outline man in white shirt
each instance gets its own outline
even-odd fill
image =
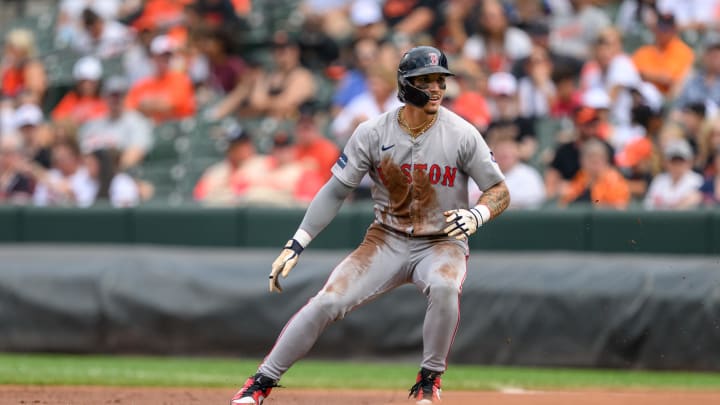
[[[702,200],[702,196],[699,190],[703,183],[703,177],[692,170],[693,152],[688,142],[682,139],[672,141],[665,147],[664,154],[666,171],[656,176],[652,181],[644,201],[644,208],[652,210],[687,210],[698,206]]]
[[[55,144],[52,149],[52,164],[53,168],[40,178],[33,197],[34,205],[43,206],[53,205],[87,207],[94,203],[97,192],[97,185],[90,175],[87,169],[83,164],[78,146],[73,142],[68,141]]]
[[[514,209],[534,209],[539,208],[545,199],[545,189],[542,177],[536,169],[520,161],[519,143],[509,139],[501,139],[492,145],[493,154],[499,167],[506,177],[505,181],[510,192],[511,200],[509,208]],[[469,189],[470,200],[475,201],[479,198],[480,192],[476,184],[471,180]]]
[[[122,104],[129,84],[122,77],[114,76],[107,80],[102,91],[109,108],[109,116],[89,121],[78,130],[78,139],[83,153],[89,153],[96,150],[105,149],[116,149],[120,151],[120,168],[125,169],[136,166],[141,163],[145,155],[152,149],[153,143],[152,133],[153,129],[152,123],[141,114],[133,110],[126,110]]]

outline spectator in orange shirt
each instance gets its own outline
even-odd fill
[[[252,135],[239,125],[228,129],[225,135],[227,146],[224,159],[214,164],[206,169],[194,187],[193,194],[195,200],[207,205],[226,206],[239,204],[240,196],[248,185],[248,179],[256,178],[262,174],[267,166],[267,157],[258,155],[255,148]]]
[[[241,196],[243,202],[252,205],[287,207],[298,206],[306,206],[320,189],[324,183],[319,173],[296,159],[292,140],[287,133],[280,132],[275,135],[272,150],[267,160],[265,169],[262,174],[246,179],[249,181]]]
[[[17,98],[25,93],[29,96],[24,101],[39,105],[43,99],[47,86],[47,79],[45,69],[42,63],[35,58],[35,40],[32,31],[24,29],[14,29],[5,36],[5,43],[3,52],[0,58],[0,77],[1,83],[0,96],[11,98]]]
[[[126,107],[137,110],[151,118],[157,123],[184,118],[192,115],[195,111],[195,95],[191,80],[186,73],[170,70],[170,61],[176,46],[169,37],[162,35],[153,39],[150,47],[155,67],[155,74],[151,77],[141,80],[130,89],[126,99]]]
[[[600,140],[592,139],[582,145],[580,153],[580,169],[574,177],[560,199],[560,206],[566,206],[572,203],[591,203],[595,206],[606,208],[625,209],[630,201],[630,194],[627,182],[621,174],[609,164],[608,148]]]
[[[674,15],[660,15],[654,29],[655,43],[642,46],[633,54],[632,59],[643,80],[651,82],[666,96],[672,96],[676,94],[693,65],[694,57],[693,50],[681,40],[677,34]]]
[[[338,147],[323,135],[318,127],[317,120],[311,107],[305,106],[301,108],[301,115],[296,125],[296,144],[295,148],[297,161],[306,163],[317,171],[322,178],[324,183],[331,178],[331,169],[340,154]]]
[[[76,87],[65,95],[51,113],[53,121],[67,121],[74,125],[80,125],[92,119],[98,119],[108,114],[108,106],[104,99],[100,96],[100,81],[103,72],[101,62],[93,56],[86,56],[78,60],[75,64],[73,70],[73,76],[76,82]]]

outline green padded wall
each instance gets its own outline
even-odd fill
[[[712,250],[709,253],[720,254],[720,211],[715,211],[712,215],[710,231],[711,231]]]
[[[627,212],[597,211],[592,213],[590,250],[604,252],[699,253],[709,253],[713,250],[711,235],[711,213],[707,211],[681,212],[659,212],[639,211]]]
[[[26,207],[19,212],[22,224],[22,231],[19,239],[26,242],[80,242],[103,243],[127,243],[132,241],[129,229],[132,225],[130,218],[131,211],[126,209],[116,209],[109,207],[97,207],[82,209]]]
[[[554,210],[550,211],[509,211],[481,228],[470,238],[470,245],[471,249],[496,250],[558,250],[581,251],[587,248],[589,231],[588,224],[588,214],[586,210]]]
[[[223,247],[235,246],[279,248],[293,235],[304,215],[304,209],[169,207],[149,206],[127,209],[115,209],[108,207],[94,207],[89,209],[21,207],[0,206],[0,242],[66,242],[89,243],[128,243]],[[651,212],[636,210],[621,212],[574,208],[565,210],[509,211],[480,229],[470,240],[471,249],[490,251],[574,251],[703,254],[720,254],[720,211],[668,212]],[[346,205],[332,222],[312,243],[314,249],[354,249],[361,241],[374,216],[369,205]]]
[[[19,212],[20,208],[12,206],[0,206],[0,241],[7,242],[15,241],[19,240],[20,235],[19,233],[21,228]]]
[[[143,244],[164,244],[210,246],[236,246],[240,244],[237,222],[238,210],[234,209],[204,208],[206,209],[190,208],[143,207],[134,209],[133,238],[136,243]]]

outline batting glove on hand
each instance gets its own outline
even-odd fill
[[[279,255],[272,264],[272,268],[269,277],[269,288],[270,292],[282,292],[282,289],[279,283],[279,275],[286,278],[297,262],[300,254],[304,249],[298,241],[294,239],[290,239],[285,246]]]
[[[445,211],[444,214],[446,217],[446,222],[451,224],[442,231],[446,234],[459,240],[467,239],[469,236],[476,232],[477,229],[485,223],[487,219],[485,219],[477,208],[473,208],[469,209],[460,209]]]

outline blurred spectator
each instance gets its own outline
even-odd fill
[[[696,160],[696,166],[700,172],[706,175],[711,175],[716,174],[718,160],[717,153],[713,153],[720,150],[720,116],[716,116],[707,122],[700,131],[698,142],[698,157]]]
[[[657,0],[657,7],[660,12],[674,15],[681,31],[693,31],[702,32],[712,30],[718,27],[718,21],[720,21],[720,3],[716,0],[685,0],[681,1],[673,0]]]
[[[34,204],[40,206],[56,205],[69,206],[87,207],[93,204],[97,191],[96,184],[83,163],[78,145],[71,141],[61,141],[52,146],[52,169],[39,179],[33,198]]]
[[[56,47],[62,48],[76,41],[83,31],[82,25],[82,15],[85,8],[90,9],[101,18],[105,20],[115,20],[121,8],[122,0],[62,0],[59,5],[57,18],[55,28],[56,33],[55,40]]]
[[[204,27],[217,29],[223,27],[231,30],[240,28],[242,23],[231,0],[195,0],[186,6],[198,15]]]
[[[367,38],[361,38],[354,43],[353,50],[353,65],[344,75],[342,79],[336,87],[332,102],[334,115],[345,107],[356,97],[364,93],[368,90],[367,81],[367,73],[371,67],[377,65],[379,50],[379,45],[375,39]]]
[[[109,58],[119,55],[126,50],[132,41],[132,32],[124,25],[114,20],[106,20],[90,8],[85,8],[82,13],[82,29],[70,44],[72,48],[81,53],[87,55],[92,55],[102,58]]]
[[[692,147],[694,152],[698,152],[699,143],[699,139],[701,135],[703,125],[707,116],[707,110],[704,103],[691,103],[684,106],[677,115],[677,121],[672,122],[677,124],[682,133],[682,137],[686,139]],[[694,165],[699,168],[700,168],[700,165]]]
[[[550,116],[553,118],[571,118],[572,114],[581,106],[581,93],[577,85],[578,74],[572,70],[561,65],[554,69],[551,77],[555,88],[555,96],[550,106]]]
[[[48,85],[44,65],[36,59],[35,40],[32,31],[25,29],[13,29],[5,35],[5,44],[0,62],[0,77],[2,81],[2,96],[17,99],[22,95],[26,96],[24,101],[40,105],[45,94]]]
[[[541,117],[549,115],[550,107],[556,96],[556,90],[552,78],[553,66],[548,53],[546,49],[538,46],[534,46],[529,57],[526,60],[526,76],[519,80],[518,92],[520,107],[520,115],[524,117]]]
[[[339,41],[343,41],[350,36],[350,32],[341,39],[336,39],[321,29],[321,24],[317,22],[317,19],[307,18],[302,24],[297,35],[297,42],[300,49],[300,60],[302,65],[314,72],[323,72],[330,75],[334,72],[328,68],[338,62],[340,55],[340,50]],[[346,19],[347,12],[343,9],[343,18]]]
[[[505,11],[501,3],[496,0],[487,0],[482,2],[482,9],[476,33],[471,35],[465,42],[461,36],[452,40],[458,43],[464,43],[463,56],[479,63],[489,72],[510,71],[514,62],[528,56],[531,51],[531,40],[526,33],[515,27],[509,26]],[[460,26],[450,31],[460,33],[464,31]],[[458,23],[455,21],[448,21],[448,23]]]
[[[96,150],[85,156],[84,163],[88,173],[93,182],[95,193],[93,202],[102,201],[106,201],[116,208],[136,206],[140,203],[140,193],[138,185],[134,179],[126,173],[119,171],[118,165],[119,161],[119,154],[116,150],[110,149],[103,149],[101,150]]]
[[[395,36],[400,36],[402,42],[406,38],[411,38],[415,35],[431,31],[438,16],[438,9],[441,2],[430,0],[385,0],[382,11],[384,17]]]
[[[473,32],[479,18],[478,0],[451,0],[446,2],[445,10],[442,16],[444,21],[440,38],[440,49],[447,55],[453,56],[460,53],[469,35]]]
[[[251,77],[251,85],[245,86],[239,85],[216,107],[211,115],[216,119],[221,118],[236,110],[240,116],[268,116],[280,119],[292,117],[303,103],[311,101],[315,95],[316,85],[313,74],[300,64],[300,50],[296,41],[285,32],[277,32],[273,38],[273,57],[274,65],[269,72],[260,71],[256,73],[257,77]]]
[[[26,163],[23,154],[22,141],[20,137],[15,135],[10,134],[0,137],[0,204],[4,203],[23,204],[31,200],[34,189],[34,179],[29,175],[25,169]]]
[[[511,197],[510,208],[517,209],[534,209],[539,208],[544,201],[545,197],[545,190],[542,178],[539,172],[534,168],[520,161],[519,146],[515,141],[507,139],[502,139],[492,145],[493,154],[500,168],[505,176],[505,181],[508,187]],[[476,201],[480,196],[480,191],[474,181],[470,180],[470,201]]]
[[[171,32],[174,28],[178,27],[183,23],[184,17],[184,10],[186,6],[193,2],[193,0],[142,0],[138,6],[124,18],[137,30],[148,29],[160,32]]]
[[[265,114],[279,118],[289,117],[296,113],[299,107],[304,103],[311,101],[314,96],[317,87],[312,72],[300,64],[300,50],[297,41],[285,32],[278,32],[273,39],[273,51],[274,69],[262,76],[255,85],[251,99],[251,106],[260,114]]]
[[[549,166],[545,169],[544,176],[547,198],[551,199],[565,194],[568,186],[568,182],[575,177],[580,168],[580,150],[587,141],[594,139],[602,140],[600,133],[600,127],[601,121],[599,116],[597,110],[587,107],[582,107],[574,113],[574,121],[576,129],[575,137],[572,141],[559,144],[555,149],[554,156]],[[603,143],[608,150],[607,156],[610,157],[614,156],[614,152],[611,146],[603,141]]]
[[[561,195],[560,205],[564,206],[574,203],[589,203],[596,207],[623,209],[627,207],[630,200],[628,184],[619,171],[610,165],[607,146],[599,139],[590,139],[581,146],[580,153],[580,168]]]
[[[350,20],[355,29],[354,36],[355,40],[366,39],[372,39],[379,41],[387,39],[389,35],[387,25],[384,20],[380,3],[375,0],[354,0],[350,10]]]
[[[299,7],[303,20],[311,25],[313,30],[322,33],[332,41],[347,38],[351,35],[352,27],[348,13],[351,6],[352,0],[302,0]]]
[[[51,168],[51,153],[50,146],[53,140],[49,135],[48,131],[44,131],[42,127],[44,120],[42,112],[35,104],[24,104],[16,109],[13,120],[15,127],[21,136],[26,156],[41,167],[47,168]]]
[[[490,108],[483,94],[486,87],[485,83],[486,79],[479,67],[473,63],[463,63],[463,61],[459,61],[453,67],[453,72],[457,75],[451,79],[454,79],[458,86],[458,94],[450,103],[449,108],[484,133],[491,120],[491,115]]]
[[[73,77],[75,81],[75,88],[67,93],[53,110],[51,116],[54,121],[68,121],[74,125],[78,125],[87,122],[88,120],[95,119],[105,116],[108,111],[108,107],[105,101],[100,95],[100,80],[102,76],[102,66],[99,60],[91,56],[87,56],[79,59],[75,64],[73,68]]]
[[[700,189],[703,199],[704,206],[715,207],[720,206],[720,146],[715,151],[712,157],[713,163],[714,174],[707,175],[703,184]]]
[[[655,85],[664,95],[672,97],[678,92],[687,75],[692,67],[694,56],[693,50],[678,37],[674,17],[670,15],[662,15],[658,18],[653,30],[655,42],[641,47],[633,54],[632,59],[642,79]]]
[[[379,66],[369,69],[367,80],[369,89],[356,97],[345,107],[341,110],[332,122],[331,128],[337,142],[341,145],[345,144],[359,124],[369,119],[376,117],[385,112],[393,110],[400,107],[403,104],[398,100],[396,90],[396,74]]]
[[[141,80],[130,89],[125,102],[127,108],[134,109],[153,119],[157,123],[191,116],[195,111],[195,95],[191,80],[185,73],[171,69],[170,62],[176,47],[171,38],[161,35],[152,40],[151,50],[156,71],[152,77]]]
[[[593,5],[591,0],[569,0],[571,6],[569,10],[554,12],[551,22],[551,47],[557,53],[583,60],[591,58],[592,45],[603,30],[611,25],[609,18],[603,11]]]
[[[194,187],[193,195],[195,200],[210,205],[233,205],[238,203],[240,194],[244,191],[251,179],[261,176],[266,166],[266,157],[257,155],[251,134],[239,126],[235,126],[227,131],[225,135],[227,143],[227,147],[224,159],[206,169]]]
[[[512,139],[520,144],[520,160],[527,161],[532,157],[537,147],[534,119],[520,116],[517,92],[517,81],[510,73],[499,72],[491,75],[488,81],[488,89],[490,96],[490,103],[492,120],[488,126],[484,135],[488,143],[493,143],[502,139]]]
[[[658,14],[656,0],[623,0],[619,8],[616,18],[616,27],[625,35],[640,36],[644,35],[647,29],[654,26]]]
[[[632,60],[623,52],[621,34],[613,28],[607,28],[601,32],[596,42],[594,52],[594,59],[588,61],[583,68],[581,76],[581,89],[586,90],[596,87],[604,89],[610,97],[611,103],[611,121],[614,125],[625,126],[630,125],[630,117],[632,101],[628,88],[635,87],[641,80]]]
[[[662,107],[647,102],[640,92],[635,92],[633,97],[639,97],[632,110],[632,121],[635,127],[642,135],[627,142],[623,148],[616,153],[615,160],[618,166],[623,172],[628,182],[632,197],[642,198],[645,194],[652,178],[661,171],[660,133],[663,124]]]
[[[323,177],[314,168],[308,167],[306,163],[297,160],[292,140],[286,133],[280,132],[274,136],[274,143],[264,171],[261,176],[247,177],[247,187],[242,187],[241,197],[244,204],[282,207],[303,206],[308,204],[323,185]]]
[[[603,136],[617,151],[621,151],[628,144],[644,136],[646,132],[646,128],[637,120],[636,113],[641,112],[638,108],[645,105],[653,115],[662,114],[663,104],[663,99],[662,95],[654,85],[648,82],[641,82],[629,89],[631,100],[631,120],[629,125],[615,127],[607,129],[607,137]]]
[[[220,94],[226,94],[233,90],[240,81],[245,79],[245,73],[247,69],[247,65],[241,57],[232,53],[232,45],[230,40],[223,30],[213,29],[215,30],[203,30],[198,33],[198,47],[209,63],[209,84],[211,88]]]
[[[684,210],[696,207],[700,204],[702,196],[699,190],[703,183],[703,177],[692,170],[692,164],[694,157],[691,146],[684,140],[676,140],[669,143],[664,149],[664,159],[665,172],[658,175],[652,180],[644,201],[644,208],[652,210]]]
[[[533,48],[539,47],[545,50],[553,67],[553,72],[558,68],[574,73],[577,77],[583,66],[584,60],[561,54],[554,51],[550,46],[550,32],[547,24],[540,21],[534,21],[527,25],[526,31],[529,35],[532,43]],[[531,56],[528,56],[517,60],[512,68],[512,72],[519,80],[528,74],[527,69],[527,65]]]
[[[154,74],[155,70],[150,49],[151,43],[155,36],[154,31],[148,28],[138,29],[136,35],[133,41],[128,48],[123,54],[122,61],[124,72],[131,84],[136,84],[139,80],[149,78]]]
[[[89,121],[79,129],[78,140],[82,151],[87,154],[96,150],[109,149],[117,149],[119,153],[119,168],[123,170],[140,164],[145,156],[152,147],[153,142],[152,135],[152,125],[149,120],[136,111],[126,109],[123,102],[128,86],[126,80],[119,76],[113,76],[108,79],[103,87],[103,97],[109,109],[107,116]]]
[[[318,125],[317,118],[314,114],[314,109],[305,107],[307,108],[301,108],[301,114],[298,120],[295,128],[296,140],[295,151],[296,149],[296,160],[300,162],[306,162],[309,167],[314,168],[322,179],[323,183],[329,180],[332,174],[331,169],[337,160],[340,154],[338,147],[331,141],[324,137]]]
[[[685,83],[674,103],[674,108],[678,109],[691,103],[705,103],[708,110],[713,111],[717,110],[720,105],[720,40],[714,39],[709,42],[705,48],[700,69],[691,75]]]

